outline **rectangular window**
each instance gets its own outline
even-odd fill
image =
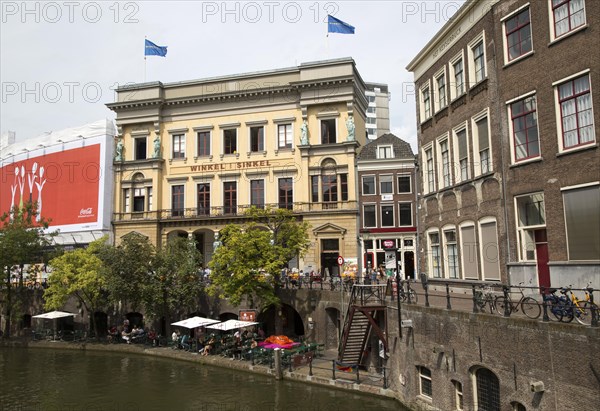
[[[563,191],[563,198],[566,226],[566,231],[569,260],[576,261],[587,260],[596,261],[600,260],[600,223],[600,187],[598,185],[568,190]]]
[[[206,183],[198,183],[197,186],[197,209],[198,207],[197,214],[200,215],[210,215],[210,184]]]
[[[278,181],[278,188],[279,208],[284,208],[289,210],[293,210],[293,191],[292,178],[280,178]]]
[[[363,208],[363,226],[366,228],[372,228],[376,227],[376,210],[375,205],[365,205]]]
[[[554,28],[554,39],[564,35],[585,24],[586,23],[585,8],[585,4],[584,0],[552,0],[552,12]]]
[[[377,149],[377,158],[380,159],[386,159],[393,158],[392,146],[378,146]]]
[[[173,147],[172,158],[175,159],[183,159],[186,157],[185,150],[185,135],[173,135],[172,137]]]
[[[323,175],[321,185],[322,183],[322,202],[338,202],[337,183],[337,175]]]
[[[464,65],[462,56],[456,60],[452,64],[452,71],[454,82],[454,87],[450,89],[453,90],[452,98],[460,97],[465,91],[464,82]]]
[[[435,79],[436,83],[437,93],[437,110],[440,110],[446,107],[447,103],[446,88],[446,78],[444,72]]]
[[[483,40],[481,40],[471,48],[472,58],[474,73],[474,83],[476,84],[486,78],[485,55],[484,44]]]
[[[145,198],[145,189],[141,188],[135,188],[133,191],[134,194],[133,199],[133,212],[142,212],[144,211],[146,199]]]
[[[276,127],[278,127],[278,148],[281,149],[288,148],[292,148],[292,124],[280,124]]]
[[[512,129],[514,153],[515,161],[519,161],[537,157],[539,157],[540,153],[537,118],[536,103],[535,96],[531,96],[515,102],[510,105],[510,110]]]
[[[431,258],[430,265],[431,263],[431,271],[434,278],[441,278],[442,275],[441,268],[440,241],[438,232],[429,233],[430,254]]]
[[[431,99],[429,86],[424,87],[426,88],[421,89],[422,105],[422,113],[423,117],[421,118],[421,122],[423,122],[429,118],[431,117]]]
[[[250,152],[260,152],[264,151],[264,126],[258,126],[256,127],[250,127]]]
[[[477,139],[479,159],[479,163],[480,175],[491,171],[492,169],[491,165],[490,150],[489,134],[488,127],[488,118],[489,117],[485,116],[475,121],[476,127]]]
[[[475,227],[473,226],[463,226],[460,230],[460,252],[462,264],[462,271],[464,278],[471,279],[479,279],[478,270],[478,249],[476,240]]]
[[[411,226],[413,225],[412,220],[412,204],[410,203],[399,203],[399,226]]]
[[[362,194],[365,195],[374,195],[376,194],[375,183],[375,176],[363,176],[362,179]]]
[[[517,219],[517,238],[519,245],[519,257],[520,261],[536,261],[535,248],[535,230],[545,230],[546,225],[545,218],[545,213],[544,196],[542,192],[528,195],[516,197]]]
[[[463,392],[462,383],[458,381],[455,380],[453,381],[455,393],[455,399],[454,403],[455,407],[456,410],[461,411],[464,409],[463,398]]]
[[[531,27],[530,22],[530,11],[528,7],[514,16],[504,22],[504,27],[506,39],[507,61],[511,61],[532,51]]]
[[[319,201],[319,176],[311,176],[311,186],[312,202],[314,203],[318,203]]]
[[[440,142],[440,149],[442,169],[442,175],[443,187],[447,187],[452,184],[452,180],[450,158],[448,141],[447,139]]]
[[[422,367],[418,367],[419,371],[419,378],[420,394],[428,398],[432,398],[432,385],[431,372],[428,368]]]
[[[130,196],[131,190],[129,189],[124,189],[123,192],[123,201],[124,211],[126,212],[130,212]]]
[[[147,137],[139,137],[134,139],[134,152],[135,160],[142,160],[147,158]]]
[[[456,139],[456,143],[458,151],[457,155],[458,159],[458,163],[460,170],[460,181],[465,181],[469,179],[469,166],[468,149],[467,132],[466,128],[464,128],[455,132]]]
[[[339,174],[341,198],[342,201],[348,201],[348,175],[346,174]]]
[[[147,192],[147,209],[148,211],[152,211],[153,209],[153,189],[152,187],[148,187],[146,188]]]
[[[321,144],[333,144],[337,142],[336,133],[336,119],[324,119],[320,121],[321,129]]]
[[[211,131],[203,131],[197,133],[197,157],[211,156]]]
[[[482,223],[480,225],[481,243],[482,247],[481,251],[482,261],[482,274],[484,280],[500,280],[499,253],[496,221],[492,221],[488,222]]]
[[[595,135],[594,122],[592,110],[592,98],[590,88],[589,74],[586,74],[558,86],[558,96],[560,108],[561,122],[559,126],[562,132],[563,148],[567,149],[595,142]]]
[[[456,230],[449,230],[444,232],[444,239],[446,248],[447,264],[448,276],[452,279],[459,279],[459,268],[457,247]]]
[[[224,129],[223,132],[223,154],[237,154],[237,129]]]
[[[411,176],[409,175],[402,175],[398,176],[398,193],[402,194],[405,193],[410,193],[412,192],[411,183]]]
[[[427,171],[426,169],[427,174],[428,192],[433,192],[435,189],[435,170],[433,156],[433,151],[431,147],[430,149],[426,150]]]
[[[224,209],[223,210],[224,214],[237,214],[237,182],[223,182],[223,205]]]
[[[264,208],[265,202],[265,198],[264,179],[250,181],[251,195],[251,205],[261,209]]]
[[[381,211],[381,227],[393,227],[395,226],[394,217],[394,206],[392,205],[382,205],[380,209]]]
[[[184,185],[177,185],[172,187],[172,217],[184,216]]]
[[[381,175],[380,178],[380,192],[382,195],[385,194],[392,194],[394,193],[393,186],[393,176],[389,175]]]

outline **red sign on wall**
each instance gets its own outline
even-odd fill
[[[71,225],[84,225],[95,224],[100,220],[99,199],[99,185],[101,178],[101,173],[100,154],[100,143],[87,146],[61,151],[31,158],[6,165],[0,169],[0,214],[10,211],[13,206],[19,207],[28,201],[37,202],[40,215],[49,220],[52,227]]]

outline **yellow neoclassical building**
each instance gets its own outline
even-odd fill
[[[351,58],[302,63],[296,67],[165,84],[158,82],[129,85],[117,89],[117,101],[106,105],[117,114],[116,156],[114,162],[115,194],[114,235],[117,243],[128,233],[137,232],[147,236],[159,247],[172,236],[187,236],[194,239],[206,262],[210,261],[217,233],[228,223],[244,221],[243,212],[252,205],[288,208],[300,219],[310,224],[311,248],[303,260],[290,261],[290,268],[337,271],[337,257],[341,255],[350,260],[360,259],[357,230],[359,214],[356,173],[357,153],[366,140],[365,117],[366,108],[365,85]]]

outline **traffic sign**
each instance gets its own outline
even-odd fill
[[[341,255],[337,257],[337,262],[339,266],[340,264],[340,266],[344,264],[344,259]]]

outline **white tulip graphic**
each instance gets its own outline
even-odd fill
[[[42,189],[46,182],[46,180],[42,180],[44,173],[45,169],[42,165],[40,168],[40,174],[39,178],[40,182],[41,183],[35,182],[35,184],[38,190],[38,207],[36,219],[38,222],[41,220],[42,204]]]
[[[38,165],[37,162],[34,162],[31,173],[28,175],[29,191],[29,202],[33,202],[32,194],[34,183],[37,177],[35,174],[36,174]]]
[[[11,185],[11,189],[12,197],[10,210],[11,220],[13,219],[14,215],[14,207],[15,203],[14,203],[17,186],[17,178],[19,175],[20,171],[19,167],[15,167],[14,173],[15,175],[13,185]]]
[[[22,209],[23,207],[23,194],[25,183],[25,168],[22,164],[21,168],[19,181],[20,197],[19,208]]]

